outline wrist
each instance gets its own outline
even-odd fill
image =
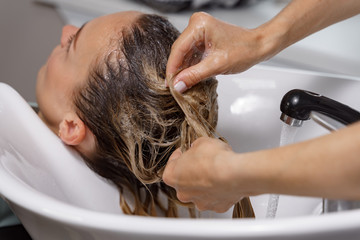
[[[236,194],[241,197],[248,196],[252,196],[256,195],[263,194],[263,181],[264,177],[261,170],[258,165],[258,159],[252,157],[254,153],[250,153],[240,154],[232,152],[227,158],[229,163],[228,166],[228,174],[229,182],[233,185],[232,188]]]
[[[280,174],[281,166],[279,170],[279,161],[276,156],[276,152],[269,150],[265,150],[263,151],[259,151],[239,154],[235,152],[230,158],[231,164],[229,168],[229,176],[236,185],[233,189],[240,192],[237,193],[242,196],[252,196],[269,193],[276,192],[278,185]]]
[[[288,30],[289,28],[288,23],[277,20],[278,21],[270,21],[254,29],[256,37],[256,41],[258,41],[259,51],[259,58],[262,62],[269,59],[277,54],[288,46],[290,45],[288,37]]]

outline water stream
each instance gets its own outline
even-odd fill
[[[298,129],[300,128],[296,127],[293,127],[288,125],[284,123],[281,124],[283,124],[282,126],[280,138],[280,146],[282,146],[293,143]],[[277,194],[270,194],[267,208],[266,217],[267,218],[275,218],[279,202],[279,195]]]

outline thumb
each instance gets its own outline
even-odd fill
[[[185,92],[185,91],[198,83],[203,80],[218,74],[220,73],[218,69],[214,66],[214,61],[210,58],[205,58],[195,65],[193,65],[183,70],[176,75],[173,81],[174,83],[174,89],[179,92],[181,93]]]
[[[176,160],[181,157],[182,153],[180,147],[173,152],[169,158],[164,170],[163,175],[162,177],[164,182],[168,185],[174,187],[173,175],[176,163]]]

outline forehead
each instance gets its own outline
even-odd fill
[[[118,31],[126,27],[130,27],[136,20],[136,19],[142,15],[142,13],[133,11],[130,11],[126,12],[120,12],[100,17],[95,19],[91,21],[87,24],[89,28],[93,29],[95,31],[102,31],[105,36],[103,37],[109,36],[109,34],[119,33],[118,32]]]
[[[105,50],[111,48],[111,43],[114,39],[118,39],[121,35],[123,29],[131,26],[142,14],[142,13],[134,11],[129,11],[127,12],[120,12],[100,17],[93,20],[87,23],[81,33],[78,41],[82,43],[78,45],[83,47],[87,51],[83,51],[83,53],[89,53],[89,50],[93,50],[96,53],[102,55],[101,53],[106,54]]]
[[[103,16],[97,18],[92,21],[95,22],[101,22],[116,21],[120,21],[124,23],[124,24],[128,24],[132,22],[137,18],[143,14],[141,12],[133,11],[125,11],[123,12],[119,12]]]

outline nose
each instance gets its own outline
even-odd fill
[[[76,33],[79,29],[78,27],[71,25],[67,25],[63,27],[62,31],[61,40],[60,38],[61,47],[67,46],[66,45],[70,37],[71,36]]]

